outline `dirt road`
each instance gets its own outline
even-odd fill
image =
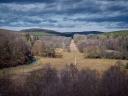
[[[79,52],[79,51],[73,39],[72,38],[70,45],[70,51],[73,52]]]

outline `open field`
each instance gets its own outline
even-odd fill
[[[113,65],[118,61],[122,61],[124,63],[128,62],[127,60],[123,60],[107,59],[92,59],[86,58],[86,60],[83,56],[83,54],[79,53],[64,53],[64,54],[63,58],[57,58],[59,59],[51,58],[40,58],[40,59],[39,63],[42,64],[51,64],[57,68],[59,69],[64,67],[66,63],[67,64],[75,63],[75,61],[77,65],[76,66],[81,69],[85,69],[88,68],[93,70],[104,71],[111,67]],[[76,61],[75,59],[76,56]]]
[[[119,61],[119,60],[109,59],[90,59],[86,58],[86,59],[82,56],[84,55],[78,52],[73,52],[67,53],[69,52],[64,52],[63,54],[63,58],[50,58],[38,57],[38,59],[36,63],[35,64],[23,65],[15,67],[2,69],[0,71],[1,75],[13,75],[26,74],[30,72],[38,70],[45,66],[46,64],[50,64],[54,67],[58,69],[60,69],[65,68],[63,67],[67,64],[70,64],[76,62],[78,68],[82,69],[86,69],[88,68],[93,70],[97,70],[97,71],[101,72],[106,70],[116,63],[118,61]],[[128,62],[128,60],[120,60],[121,62],[122,61],[124,63]],[[75,59],[76,57],[76,61]]]

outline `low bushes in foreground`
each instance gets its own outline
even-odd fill
[[[105,72],[104,72],[102,76],[97,73],[96,71],[87,69],[85,70],[78,70],[77,67],[72,64],[68,66],[67,66],[62,70],[61,71],[57,71],[56,69],[48,65],[39,71],[33,72],[27,78],[25,83],[20,85],[23,85],[21,86],[15,86],[18,84],[12,85],[10,85],[10,80],[5,79],[3,84],[2,82],[1,84],[1,80],[3,83],[3,79],[0,79],[0,95],[3,96],[128,96],[128,74],[117,66],[114,66]]]
[[[125,66],[126,69],[128,69],[128,62]]]

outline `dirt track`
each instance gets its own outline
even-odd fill
[[[79,51],[73,39],[72,38],[70,45],[70,51],[73,52],[79,52]]]

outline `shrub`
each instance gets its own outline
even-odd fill
[[[47,96],[128,96],[128,74],[118,66],[113,66],[101,75],[98,74],[97,71],[93,70],[85,69],[87,70],[78,70],[77,67],[72,64],[71,65],[67,65],[63,70],[58,71],[54,68],[49,65],[45,66],[44,68],[34,72],[31,72],[30,75],[27,75],[26,81],[24,85],[20,84],[23,86],[17,86],[17,83],[13,80],[10,82],[11,79],[4,78],[0,78],[0,95],[3,96]],[[11,83],[13,82],[14,84]]]
[[[84,53],[85,57],[90,58],[102,58],[102,49],[96,46],[94,47],[88,47],[84,49]]]
[[[54,48],[56,47],[52,44],[48,44],[50,45],[45,44],[42,40],[37,40],[34,44],[32,48],[32,53],[36,56],[48,57],[55,58],[56,57],[57,58],[61,58],[62,57],[62,53],[61,55],[63,49],[59,48]],[[46,47],[46,45],[47,45],[47,46]]]
[[[44,56],[44,54],[46,47],[45,49],[45,44],[42,42],[44,41],[38,40],[36,42],[35,40],[34,46],[33,44],[32,51],[33,55],[38,56]]]
[[[50,46],[46,48],[44,52],[44,56],[47,57],[49,57],[54,58],[56,53],[55,52],[55,48],[51,46]]]
[[[26,91],[28,92],[28,96],[53,96],[57,93],[54,93],[57,91],[57,87],[59,83],[59,82],[56,69],[52,68],[52,67],[48,65],[43,68],[43,69],[36,72],[32,72],[30,76],[27,78],[26,85]]]
[[[128,43],[128,37],[126,36],[119,36],[114,38],[114,37],[110,35],[110,37],[102,38],[102,36],[105,37],[105,35],[101,35],[101,37],[99,34],[99,37],[95,36],[93,36],[93,38],[88,36],[86,39],[84,38],[83,37],[80,41],[79,38],[75,39],[77,42],[78,47],[79,51],[83,53],[84,52],[86,51],[84,51],[85,49],[89,50],[87,49],[92,50],[88,52],[89,56],[87,57],[92,58],[106,58],[110,59],[108,58],[113,59],[126,59],[127,61],[128,57],[128,46],[127,41]],[[98,52],[96,51],[98,50],[94,48],[98,46],[100,48],[102,48],[100,53]],[[92,47],[91,49],[88,47]],[[109,53],[108,51],[109,49]]]
[[[9,93],[10,82],[11,83],[9,79],[6,77],[0,77],[0,96],[9,96],[10,91]]]
[[[128,69],[128,63],[126,63],[125,68]]]
[[[15,66],[25,64],[30,63],[33,59],[31,52],[31,49],[28,43],[17,33],[9,32],[1,31],[0,34],[0,42],[1,40],[0,47],[0,68]]]
[[[62,58],[64,56],[62,54],[64,50],[61,48],[55,48],[55,57],[58,58]]]
[[[127,75],[125,71],[121,70],[119,66],[115,66],[111,67],[107,72],[106,71],[102,78],[101,83],[101,87],[100,96],[127,96],[128,94],[128,85],[127,87],[128,83],[128,80]]]

